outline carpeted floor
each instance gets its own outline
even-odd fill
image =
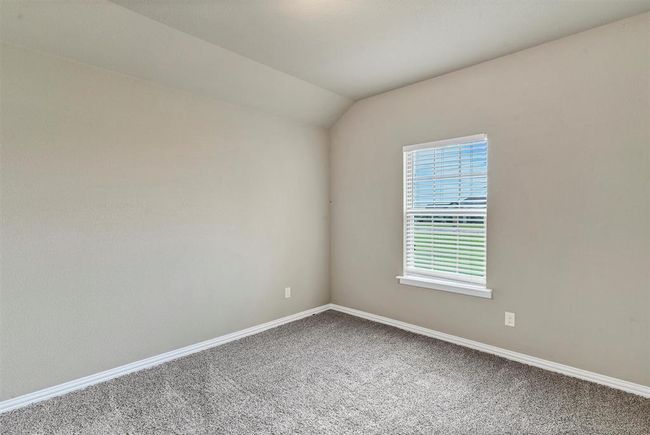
[[[250,434],[254,433],[355,434],[416,433],[435,434],[650,434],[650,400],[590,383],[574,379],[336,312],[328,311],[272,330],[25,408],[0,415],[1,433],[131,433]]]

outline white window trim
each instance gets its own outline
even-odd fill
[[[438,290],[490,299],[492,298],[492,290],[488,288],[483,280],[479,282],[473,282],[469,279],[447,278],[441,272],[440,276],[421,275],[408,271],[406,258],[407,226],[407,208],[406,195],[403,194],[403,274],[396,277],[400,284]],[[468,136],[424,143],[403,146],[403,192],[407,182],[406,177],[407,172],[406,167],[407,162],[406,153],[412,151],[420,149],[439,147],[449,145],[460,145],[487,140],[487,134],[477,134]],[[487,246],[486,248],[486,268],[487,266]]]
[[[490,299],[492,298],[492,290],[478,284],[465,283],[457,280],[451,280],[437,279],[432,277],[428,277],[413,275],[396,276],[400,284],[438,290],[467,295]]]

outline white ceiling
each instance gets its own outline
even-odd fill
[[[52,0],[48,1],[0,0],[0,39],[5,43],[41,51],[187,91],[205,97],[210,97],[310,124],[330,126],[352,102],[332,92],[155,21],[106,0]]]
[[[650,10],[650,0],[112,0],[0,0],[0,38],[2,42],[42,51],[114,71],[314,125],[329,126],[357,99],[418,81],[635,14]]]
[[[148,17],[269,66],[345,96],[357,99],[438,75],[649,10],[650,0],[329,0],[253,0],[245,1],[223,0],[112,0],[117,3]]]

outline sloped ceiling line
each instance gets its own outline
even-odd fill
[[[95,0],[91,2],[34,2],[28,1],[0,2],[0,39],[5,43],[41,51],[201,95],[210,97],[313,125],[328,127],[352,104],[351,100],[208,42],[158,22],[106,0]]]

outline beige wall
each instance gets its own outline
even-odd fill
[[[650,386],[650,225],[649,38],[646,14],[358,102],[332,129],[328,164],[328,132],[79,64],[2,45],[0,189],[0,401],[326,303],[333,302]],[[401,153],[402,145],[485,132],[490,138],[488,285],[495,290],[492,300],[399,285],[395,278],[402,266]],[[503,311],[517,313],[517,328],[503,327]],[[330,239],[327,195],[333,200]],[[283,287],[291,285],[294,297],[283,299]]]
[[[645,14],[361,101],[355,104],[331,131],[332,302],[650,386],[650,261],[649,210],[650,206],[649,15]],[[402,267],[402,145],[485,132],[489,137],[488,284],[495,292],[492,300],[399,285],[395,279]],[[516,312],[517,328],[504,327],[504,311]]]
[[[203,99],[117,74],[2,45],[1,104],[1,273],[0,399],[6,399],[317,306],[329,302],[328,251],[328,141],[326,132],[216,101]],[[292,286],[293,298],[284,300],[284,286]]]

